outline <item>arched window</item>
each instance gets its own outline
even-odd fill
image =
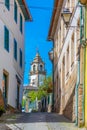
[[[36,65],[33,65],[33,70],[35,73],[36,69]]]
[[[43,71],[43,65],[40,65],[40,71]]]

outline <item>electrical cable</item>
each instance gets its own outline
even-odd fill
[[[57,9],[58,10],[59,9],[60,11],[61,7],[45,7],[43,6],[44,7],[40,6],[31,6],[27,5],[28,8],[34,9],[47,10],[56,10]],[[26,7],[22,4],[18,4],[20,5],[16,7],[21,7],[25,8]],[[4,4],[5,5],[5,2],[0,2],[0,4]],[[12,6],[13,6],[15,5],[10,3],[9,5]],[[68,7],[69,9],[72,8],[76,8],[74,7]],[[78,5],[78,7],[82,6],[84,5]],[[7,6],[8,4],[9,3],[6,4]],[[64,7],[62,7],[62,8],[66,8]]]

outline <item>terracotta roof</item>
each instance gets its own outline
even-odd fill
[[[52,15],[50,26],[48,36],[48,40],[53,40],[53,39],[57,25],[60,14],[61,8],[63,4],[63,0],[55,0],[54,3],[54,9]]]
[[[25,1],[26,0],[17,0],[19,4],[24,16],[26,21],[29,21],[30,20],[31,22],[32,18],[30,14],[30,12]]]

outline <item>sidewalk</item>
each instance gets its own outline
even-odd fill
[[[11,113],[9,114],[5,114],[0,117],[0,130],[13,130],[9,128],[6,124],[10,122],[10,123],[14,123],[16,119],[19,115],[20,114]]]
[[[0,130],[12,130],[4,124],[2,123],[0,123]]]
[[[55,114],[54,112],[53,114],[49,114],[49,115],[50,116],[46,117],[47,123],[49,130],[87,130],[86,128],[79,128],[76,126],[75,125],[74,123],[73,123],[62,115],[56,114],[58,113]]]
[[[86,128],[78,128],[75,126],[72,125],[74,124],[62,123],[48,123],[48,126],[49,130],[87,130]]]

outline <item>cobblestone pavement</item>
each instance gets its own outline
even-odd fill
[[[67,119],[61,115],[60,115],[53,113],[20,113],[18,114],[13,114],[5,115],[0,118],[0,130],[86,130],[85,128],[81,128],[81,129],[76,127],[74,124],[75,123],[72,123]]]

